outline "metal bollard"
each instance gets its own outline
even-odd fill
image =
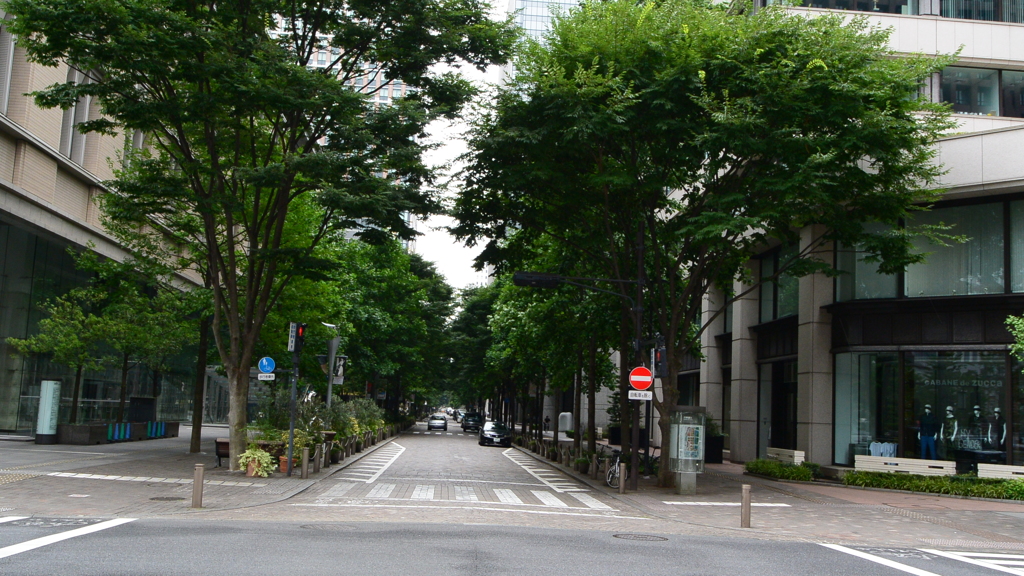
[[[741,514],[741,528],[750,528],[751,514],[751,495],[750,491],[752,486],[745,484],[742,487]]]
[[[308,479],[309,469],[309,447],[304,447],[302,451],[301,470],[301,479]]]
[[[195,464],[192,497],[192,508],[202,508],[204,477],[205,468],[204,464],[199,463]]]
[[[322,449],[322,445],[317,444],[313,460],[313,472],[316,473],[320,472]]]
[[[626,474],[627,466],[624,462],[619,464],[619,494],[625,494],[626,488],[626,481],[627,479]]]
[[[324,442],[323,447],[324,445],[323,451],[324,459],[323,464],[323,468],[326,469],[330,467],[331,461],[331,443]]]

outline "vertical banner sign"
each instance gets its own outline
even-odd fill
[[[39,406],[36,431],[36,444],[57,444],[57,426],[60,403],[60,381],[44,380],[41,384]]]
[[[294,322],[289,322],[289,331],[287,351],[291,352],[295,351],[296,340],[298,323]]]

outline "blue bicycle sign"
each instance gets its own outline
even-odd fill
[[[273,372],[276,366],[275,362],[272,358],[268,357],[262,357],[258,362],[258,369],[263,373],[269,373]]]

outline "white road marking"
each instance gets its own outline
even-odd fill
[[[819,545],[873,562],[892,568],[918,576],[939,576],[937,574],[900,563],[864,552],[835,544],[819,543]]]
[[[7,516],[9,517],[0,517],[0,523],[2,523],[14,521],[24,519],[29,517],[11,516]]]
[[[924,552],[941,556],[967,563],[985,567],[989,569],[1020,576],[1024,574],[1024,569],[1009,567],[1012,566],[1019,566],[1024,559],[1024,555],[995,554],[957,552],[957,553],[942,551],[931,549],[919,549]]]
[[[180,484],[191,484],[194,479],[178,478],[164,478],[121,476],[100,475],[80,473],[55,472],[46,474],[53,477],[100,480],[107,480],[145,482],[175,483]],[[264,487],[268,484],[262,483],[239,481],[207,480],[203,483],[207,485],[216,485],[250,487]]]
[[[434,496],[435,488],[433,485],[416,485],[411,499],[416,500],[433,500]]]
[[[454,488],[455,496],[457,501],[480,501],[473,487],[467,486],[459,486],[457,485],[452,488]]]
[[[506,489],[495,489],[494,492],[498,498],[500,502],[507,504],[522,504],[521,500],[512,490]]]
[[[574,484],[563,479],[556,473],[552,473],[546,469],[535,468],[536,462],[531,459],[528,460],[513,448],[509,448],[502,452],[511,461],[530,474],[546,486],[559,493],[571,491],[587,491],[584,489],[580,488]],[[543,476],[548,476],[554,481],[551,481]]]
[[[614,510],[613,508],[591,496],[588,494],[570,493],[570,496],[578,500],[588,507],[594,509],[601,509]]]
[[[539,500],[547,506],[567,508],[568,505],[549,492],[535,490],[531,491]]]
[[[693,506],[717,506],[738,507],[742,504],[735,502],[692,502],[670,501],[662,501],[666,504],[670,505]],[[751,506],[756,507],[791,507],[791,505],[782,503],[752,503]]]
[[[339,498],[343,496],[357,484],[351,482],[338,482],[318,497],[322,499]]]
[[[338,475],[348,480],[354,480],[369,483],[373,483],[403,454],[406,448],[394,442],[391,443],[379,449],[373,454],[372,459],[360,460],[351,471],[347,468]],[[374,470],[371,473],[360,471],[359,468]],[[367,478],[352,478],[349,476],[361,476],[369,474]]]
[[[369,498],[388,498],[396,487],[396,484],[378,484],[371,489],[367,496]]]
[[[0,559],[8,557],[58,542],[80,536],[100,531],[134,521],[136,519],[130,518],[119,518],[59,533],[38,538],[17,544],[5,547],[0,549]]]
[[[458,506],[430,506],[430,509],[475,510],[530,514],[594,517],[639,520],[651,520],[651,518],[614,515],[587,509],[576,508],[571,510],[579,510],[579,512],[566,512],[551,510],[531,510],[500,508],[492,508],[484,506],[473,506],[462,505]],[[407,505],[393,504],[337,504],[317,503],[315,504],[291,504],[292,506],[305,507],[342,507],[365,508],[384,508],[423,509],[423,505],[411,504]]]

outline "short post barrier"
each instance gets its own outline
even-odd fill
[[[309,471],[309,447],[304,447],[302,451],[301,468],[301,479],[307,479]]]
[[[314,456],[313,461],[313,472],[317,474],[320,470],[321,464],[322,449],[322,445],[318,444],[316,447]]]
[[[195,464],[192,497],[192,508],[202,508],[203,491],[204,479],[205,465],[200,463]]]
[[[741,528],[750,528],[751,516],[751,486],[747,484],[743,484],[742,487],[741,514]]]
[[[328,469],[331,464],[331,443],[326,441],[323,445],[322,455],[323,453],[323,468]]]
[[[627,478],[626,474],[627,472],[627,467],[626,463],[622,462],[619,465],[619,494],[625,494],[625,489]]]

